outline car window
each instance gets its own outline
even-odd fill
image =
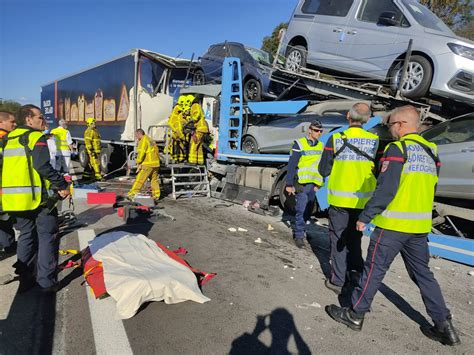
[[[444,22],[429,10],[425,7],[414,0],[402,0],[403,3],[414,18],[421,26],[432,29],[444,32],[452,36],[456,36],[455,35]]]
[[[245,47],[245,48],[250,55],[251,56],[257,61],[259,62],[263,62],[268,64],[272,64],[273,62],[273,58],[270,53],[269,53],[265,51],[250,47]]]
[[[228,45],[228,51],[230,56],[233,57],[238,57],[241,61],[245,61],[248,59],[248,55],[247,53],[242,46],[234,45]]]
[[[209,53],[211,55],[221,57],[225,57],[225,50],[223,45],[218,45],[210,48]]]
[[[345,17],[348,13],[353,3],[353,0],[306,0],[302,6],[301,11],[304,13],[321,15]]]
[[[378,23],[380,15],[384,12],[391,12],[395,13],[395,19],[398,21],[400,25],[405,27],[408,26],[408,22],[403,15],[400,9],[394,4],[392,0],[363,0],[357,18],[361,21],[373,23]]]
[[[422,136],[429,141],[440,145],[456,143],[461,143],[474,141],[474,119],[471,117],[466,117],[451,121],[447,121],[440,124],[427,131]]]

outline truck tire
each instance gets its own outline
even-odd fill
[[[204,85],[206,80],[205,81],[205,76],[203,71],[200,69],[196,69],[193,75],[193,85]]]
[[[111,152],[109,148],[103,148],[101,149],[100,158],[100,163],[99,161],[101,171],[102,173],[107,174],[109,171]]]
[[[85,168],[88,166],[89,162],[89,157],[86,150],[85,145],[81,144],[79,147],[79,161],[82,167]]]
[[[433,69],[430,62],[424,57],[420,55],[412,55],[409,61],[407,71],[407,78],[401,92],[404,97],[412,99],[417,99],[425,96],[428,92],[431,84],[433,73]],[[403,61],[394,66],[389,75],[392,91],[395,92],[399,85],[403,68]]]
[[[286,53],[285,69],[292,72],[298,72],[301,67],[306,68],[307,50],[304,46],[298,45],[289,47]]]

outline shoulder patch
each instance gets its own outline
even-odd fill
[[[383,161],[380,172],[383,173],[387,170],[389,165],[390,161],[386,160],[384,161]]]

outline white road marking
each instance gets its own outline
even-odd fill
[[[113,315],[115,314],[115,302],[111,297],[101,300],[96,300],[89,286],[86,286],[90,313],[94,337],[94,341],[97,354],[109,354],[113,355],[122,354],[133,354],[122,320],[115,320]],[[81,250],[87,247],[89,241],[95,237],[95,233],[93,229],[78,230],[78,237]]]

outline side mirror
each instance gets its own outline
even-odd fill
[[[380,14],[377,24],[387,26],[397,26],[399,25],[399,21],[396,18],[396,14],[393,12],[384,12]]]

